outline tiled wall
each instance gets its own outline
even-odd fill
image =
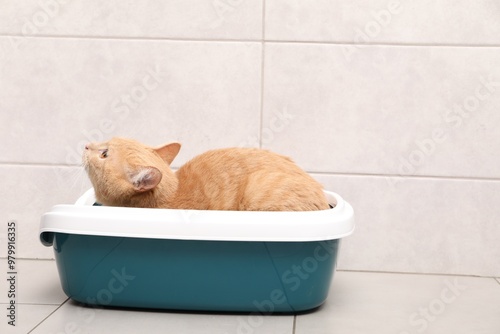
[[[409,1],[379,0],[333,1],[265,0],[104,1],[23,0],[0,2],[0,202],[2,226],[11,218],[19,222],[19,256],[27,258],[52,258],[52,250],[40,246],[37,233],[40,215],[54,204],[73,202],[89,185],[78,158],[85,142],[119,135],[132,137],[153,145],[176,139],[185,145],[174,166],[210,148],[244,145],[264,147],[291,156],[329,189],[339,193],[355,207],[358,230],[344,241],[339,269],[500,276],[500,3],[495,0],[468,0]],[[3,242],[7,227],[0,232]]]

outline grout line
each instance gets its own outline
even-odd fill
[[[495,279],[497,277],[493,276],[483,276],[479,275],[461,274],[438,273],[423,273],[409,272],[387,271],[362,270],[354,270],[338,269],[335,271],[342,272],[364,273],[387,274],[409,275],[432,276],[442,276],[459,277],[482,278],[491,278]],[[499,283],[500,285],[500,280]]]
[[[25,162],[21,162],[3,161],[5,162],[0,162],[0,166],[22,166],[43,167],[69,167],[67,168],[74,167],[82,167],[83,169],[83,165],[75,164],[69,164],[51,163]]]
[[[292,334],[295,334],[296,332],[296,326],[297,316],[295,313],[293,320]]]
[[[266,24],[265,26],[266,20],[266,0],[263,0],[262,3],[262,42],[266,42],[265,35],[265,31]]]
[[[38,261],[55,261],[55,259],[53,258],[23,258],[17,257],[16,260],[20,260],[33,261],[31,260]],[[0,257],[0,260],[7,260],[7,257]]]
[[[331,176],[360,177],[392,178],[413,179],[426,179],[449,180],[478,181],[491,182],[499,182],[500,178],[490,177],[478,177],[456,176],[423,175],[410,175],[388,174],[362,173],[326,172],[328,171],[316,171],[308,170],[307,172],[311,174]],[[14,166],[46,167],[69,168],[83,168],[83,165],[71,164],[46,163],[26,162],[0,162],[0,167],[7,166],[11,167]],[[264,70],[264,58],[262,60],[261,77],[261,91],[260,130],[259,147],[262,147],[263,111],[263,102],[264,80],[263,74]],[[262,46],[262,57],[264,57],[264,45]],[[172,167],[173,171],[178,168]]]
[[[57,308],[43,319],[34,327],[28,332],[28,334],[31,333],[37,328],[45,321],[50,317],[56,312],[65,304],[71,299],[69,298],[67,298],[64,302],[60,304]]]
[[[388,174],[360,173],[347,173],[337,172],[315,171],[310,171],[306,171],[311,174],[335,176],[354,176],[367,177],[390,178],[415,179],[442,179],[447,180],[451,179],[454,180],[477,181],[500,181],[500,178],[490,177],[482,177],[452,176],[426,175],[410,175]]]
[[[208,42],[237,43],[247,43],[252,42],[259,43],[263,40],[255,39],[213,39],[191,38],[160,37],[145,37],[123,36],[91,36],[69,35],[48,35],[44,34],[32,35],[6,34],[0,34],[0,38],[2,37],[15,38],[30,38],[34,39],[38,38],[43,39],[70,39],[93,40],[106,40],[129,41],[142,41],[146,42],[151,41],[161,41],[184,42]]]
[[[11,34],[0,34],[0,37],[15,38],[66,39],[99,40],[144,41],[162,41],[185,42],[208,42],[237,43],[247,43],[251,42],[260,43],[291,44],[333,45],[343,46],[347,45],[364,46],[399,47],[442,47],[465,48],[500,48],[500,45],[490,44],[449,44],[443,43],[439,44],[425,43],[407,43],[385,42],[356,43],[352,41],[314,41],[300,40],[254,39],[250,38],[246,39],[232,39],[228,38],[224,39],[214,39],[170,37],[149,37],[145,36],[141,37],[127,36],[93,36],[71,35],[53,35],[41,34],[33,35]]]
[[[40,306],[60,306],[60,303],[44,303],[26,302],[16,302],[16,305],[23,305]],[[3,301],[0,305],[8,305],[8,303],[3,303]]]
[[[468,48],[500,48],[500,44],[492,44],[494,45],[486,44],[449,44],[443,43],[439,44],[425,43],[403,43],[379,42],[357,43],[350,41],[317,41],[295,40],[270,40],[272,39],[264,41],[267,43],[284,44],[301,44],[324,45],[353,46],[365,47],[369,46],[390,47],[445,47]]]
[[[336,269],[336,271],[341,272],[351,272],[366,273],[387,274],[391,274],[414,275],[437,276],[457,276],[462,277],[485,278],[491,278],[497,280],[500,285],[500,278],[496,276],[487,276],[464,274],[437,273],[429,273],[409,272],[387,271],[365,270],[343,269]],[[38,261],[47,261],[54,262],[55,259],[29,258],[17,258],[17,260]],[[0,257],[0,260],[6,260],[6,257]],[[48,305],[54,305],[53,303]]]
[[[262,25],[261,30],[262,28],[261,53],[261,86],[260,95],[261,95],[259,128],[259,148],[262,148],[262,135],[263,129],[264,107],[264,97],[265,71],[264,73],[265,65],[265,21],[266,1],[264,0],[262,2]]]

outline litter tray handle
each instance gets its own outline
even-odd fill
[[[54,236],[54,232],[49,232],[48,231],[40,233],[40,240],[43,245],[49,247],[53,245]]]

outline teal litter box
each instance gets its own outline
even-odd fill
[[[132,208],[93,206],[95,199],[92,188],[73,205],[57,205],[41,217],[40,240],[46,246],[53,246],[62,288],[71,299],[88,305],[225,312],[293,313],[314,309],[325,301],[335,269],[341,239],[354,231],[353,208],[337,194],[324,191],[333,209],[318,211],[296,212],[210,211]]]

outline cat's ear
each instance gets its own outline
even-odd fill
[[[144,192],[150,190],[154,188],[158,185],[162,178],[162,174],[158,168],[152,167],[139,167],[136,171],[130,172],[128,176],[130,181],[134,188],[138,192]]]
[[[170,165],[174,159],[177,155],[181,147],[181,143],[173,142],[157,148],[155,150],[165,162],[166,162]]]

